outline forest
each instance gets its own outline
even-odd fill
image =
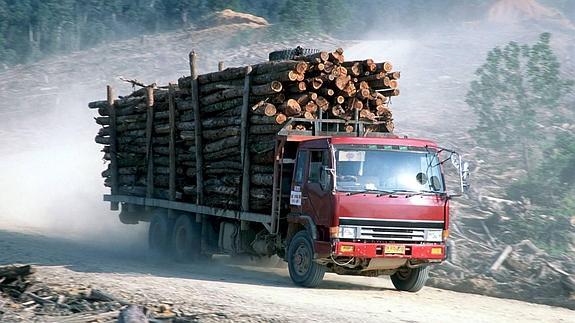
[[[32,62],[47,56],[90,48],[103,42],[125,39],[136,36],[193,27],[197,19],[212,12],[228,8],[264,17],[283,33],[305,30],[336,35],[340,38],[360,38],[366,30],[386,30],[390,32],[413,29],[424,26],[428,28],[451,22],[470,21],[480,18],[492,1],[476,0],[440,0],[436,1],[414,0],[407,1],[373,0],[352,1],[340,0],[259,0],[255,1],[239,0],[0,0],[0,70],[12,65]],[[566,0],[548,0],[541,3],[553,6],[568,17],[575,18],[575,2]]]

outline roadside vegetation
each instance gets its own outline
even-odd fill
[[[466,100],[478,116],[478,126],[471,131],[479,144],[493,151],[492,157],[522,170],[518,178],[512,178],[506,188],[509,199],[521,202],[520,207],[509,207],[505,215],[509,219],[508,228],[513,228],[514,235],[528,237],[550,252],[559,253],[566,251],[573,238],[571,222],[575,217],[575,106],[566,99],[573,89],[574,82],[561,76],[561,66],[550,44],[552,36],[548,33],[542,33],[535,44],[520,44],[512,41],[502,48],[496,47],[488,53],[486,61],[476,72],[476,78],[471,84]]]
[[[341,0],[260,0],[256,1],[242,0],[0,0],[0,70],[11,65],[32,62],[47,56],[89,48],[104,42],[118,40],[194,26],[201,17],[222,9],[231,9],[263,17],[273,25],[277,35],[284,35],[293,32],[320,32],[335,35],[340,39],[347,37],[369,37],[365,31],[374,31],[391,35],[397,32],[411,32],[422,29],[427,30],[447,24],[471,21],[483,18],[494,1],[468,0],[452,0],[436,1],[416,0],[404,1],[382,0],[349,1]],[[575,6],[572,1],[549,1],[543,3],[551,5],[571,19],[575,18]]]

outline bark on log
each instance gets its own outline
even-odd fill
[[[141,103],[145,103],[147,99],[143,96],[137,96],[135,97],[126,97],[118,99],[114,101],[114,106],[117,108],[125,108],[125,107],[137,105]]]
[[[220,102],[205,106],[200,107],[201,115],[206,115],[234,108],[234,107],[241,106],[243,101],[241,97],[230,100],[221,102]]]
[[[249,133],[254,135],[263,134],[275,134],[283,127],[279,124],[262,124],[260,125],[251,125],[249,128]],[[273,118],[275,119],[273,120],[277,122],[277,118]]]
[[[231,169],[241,170],[242,166],[241,162],[227,161],[217,161],[206,165],[206,169],[212,168]]]
[[[100,101],[96,101],[90,102],[89,101],[88,106],[90,109],[94,109],[107,108],[108,106],[108,101],[106,100],[98,100]]]
[[[253,66],[253,70],[252,74],[255,75],[266,74],[276,72],[292,70],[298,73],[305,73],[308,69],[308,65],[306,62],[298,61],[270,61],[264,63],[258,64]]]
[[[260,84],[272,82],[272,81],[285,82],[301,81],[301,75],[305,75],[292,70],[287,71],[283,71],[265,74],[257,75],[252,78],[252,82],[256,84]]]
[[[274,156],[274,152],[275,151],[272,150],[261,153],[255,154],[251,156],[251,162],[254,164],[273,164]]]
[[[364,81],[368,82],[378,80],[383,79],[386,77],[386,73],[384,72],[379,72],[377,73],[371,74],[366,76],[362,76],[357,78],[359,82]]]
[[[378,91],[380,93],[384,96],[387,97],[398,96],[400,93],[399,89],[394,89],[390,90]]]
[[[204,106],[213,104],[224,101],[230,100],[236,98],[240,98],[243,93],[243,87],[238,87],[217,92],[210,95],[200,97],[200,104]]]
[[[240,127],[238,126],[231,126],[227,127],[210,130],[206,130],[202,132],[202,137],[208,140],[216,140],[221,139],[226,137],[239,136],[240,134]]]
[[[255,173],[251,175],[251,183],[255,185],[264,186],[272,186],[273,184],[273,174],[263,173]]]
[[[264,101],[260,101],[251,108],[253,114],[271,116],[275,115],[277,112],[276,106],[272,104]]]
[[[249,120],[252,126],[253,125],[271,125],[276,124],[276,118],[273,116],[270,117],[266,116],[256,115],[252,115]]]
[[[400,72],[398,71],[394,72],[390,72],[386,74],[386,78],[387,77],[390,79],[399,80],[400,78]]]
[[[262,85],[256,85],[251,87],[251,94],[256,95],[268,95],[278,93],[282,91],[283,87],[281,82],[277,81],[273,81],[269,83]]]
[[[271,195],[272,197],[272,192],[271,188],[265,188],[261,187],[263,188],[252,188],[250,191],[250,196],[255,199],[266,200],[270,200]]]
[[[307,90],[307,86],[305,82],[301,81],[303,82],[298,82],[295,84],[288,85],[285,90],[286,92],[293,93],[298,93],[303,92]]]
[[[393,65],[389,62],[383,62],[381,63],[377,63],[376,66],[377,66],[376,70],[379,71],[387,73],[392,71],[393,67]]]
[[[240,140],[239,136],[234,136],[232,137],[227,137],[216,141],[205,145],[203,149],[204,153],[210,153],[223,150],[229,148],[237,146],[239,146]]]
[[[328,61],[329,57],[329,53],[324,51],[320,51],[322,52],[315,53],[310,55],[297,57],[296,59],[298,60],[302,60],[314,63],[322,63]]]
[[[251,171],[255,173],[272,173],[274,172],[274,168],[273,165],[269,165],[253,164],[251,166]]]
[[[228,68],[221,71],[214,72],[201,75],[198,75],[198,83],[201,85],[214,82],[228,81],[236,79],[242,79],[245,75],[245,67],[236,67],[232,68]]]
[[[232,156],[239,156],[240,150],[238,145],[237,147],[233,147],[229,148],[219,151],[211,153],[208,153],[204,155],[204,159],[208,161],[220,160],[220,159]]]
[[[210,83],[199,86],[200,95],[205,96],[213,93],[216,92],[235,87],[239,87],[243,86],[243,79],[236,79],[238,80],[222,81],[223,82]]]
[[[208,129],[221,128],[229,126],[240,125],[240,121],[238,117],[235,117],[231,116],[233,117],[224,117],[212,118],[206,119],[201,122],[202,126],[204,129]],[[180,129],[183,130],[188,130],[186,129]]]

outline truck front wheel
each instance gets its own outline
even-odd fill
[[[196,260],[199,258],[201,245],[201,228],[197,223],[193,222],[188,215],[180,215],[174,225],[172,237],[172,245],[175,260],[179,262],[188,262]]]
[[[396,289],[401,291],[416,292],[422,289],[426,282],[429,276],[429,272],[430,268],[426,265],[425,267],[411,268],[404,267],[397,270],[398,271],[391,276],[391,280]]]
[[[312,241],[307,231],[303,230],[294,235],[289,244],[287,257],[289,274],[293,282],[297,285],[305,287],[317,287],[322,281],[326,271],[326,267],[315,262],[314,261],[314,254]]]

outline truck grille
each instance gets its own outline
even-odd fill
[[[441,241],[441,232],[444,226],[444,221],[416,221],[394,220],[371,219],[359,218],[340,218],[340,227],[354,227],[356,234],[354,239],[370,241],[409,242],[436,242]],[[433,238],[431,233],[434,233]],[[346,237],[339,237],[345,239]]]

